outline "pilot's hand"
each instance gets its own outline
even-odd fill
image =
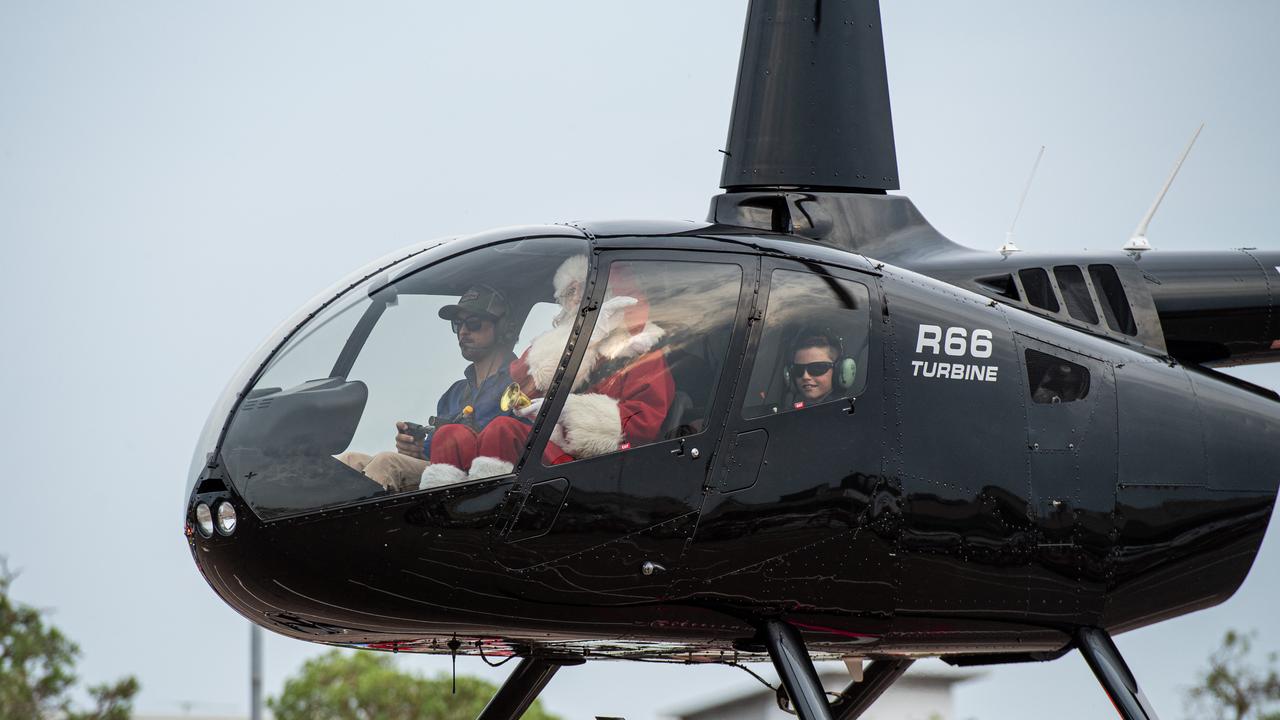
[[[634,297],[620,296],[609,299],[602,304],[592,333],[591,341],[592,345],[606,337],[616,329],[623,320],[625,309],[633,305],[637,304],[638,300]]]
[[[530,419],[536,417],[544,401],[544,398],[536,398],[531,400],[529,405],[523,408],[517,409],[513,409],[513,413],[517,416]]]
[[[399,454],[419,459],[425,460],[422,444],[414,437],[408,433],[408,428],[405,422],[397,422],[396,425],[398,432],[395,438],[396,449]]]

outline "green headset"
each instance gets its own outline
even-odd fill
[[[843,338],[825,330],[801,331],[796,336],[787,360],[783,365],[783,378],[789,390],[794,379],[791,373],[791,360],[803,341],[810,338],[822,338],[826,341],[826,345],[837,350],[837,356],[833,363],[833,389],[844,391],[853,387],[857,377],[857,364],[853,358],[846,355]]]

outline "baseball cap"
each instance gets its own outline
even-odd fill
[[[456,304],[447,305],[441,308],[438,313],[440,318],[453,321],[462,311],[496,320],[504,316],[507,311],[507,303],[501,293],[490,287],[483,285],[475,285],[466,290]]]

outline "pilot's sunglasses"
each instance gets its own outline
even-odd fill
[[[465,319],[455,319],[451,321],[451,325],[453,333],[458,333],[464,325],[469,332],[478,332],[483,328],[484,318],[476,317],[472,316]]]
[[[827,361],[819,361],[821,362],[803,363],[793,363],[791,366],[791,372],[792,376],[797,378],[802,376],[806,372],[812,377],[819,377],[831,371],[834,363]]]

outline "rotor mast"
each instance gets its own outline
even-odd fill
[[[720,186],[730,192],[768,188],[799,188],[841,192],[878,193],[899,188],[898,174],[878,0],[751,0],[748,10],[735,95]]]
[[[933,255],[950,252],[970,252],[939,234],[906,196],[887,194],[900,188],[878,0],[750,0],[720,185],[726,191],[711,198],[709,222],[797,235],[884,261],[900,260],[903,253]]]

